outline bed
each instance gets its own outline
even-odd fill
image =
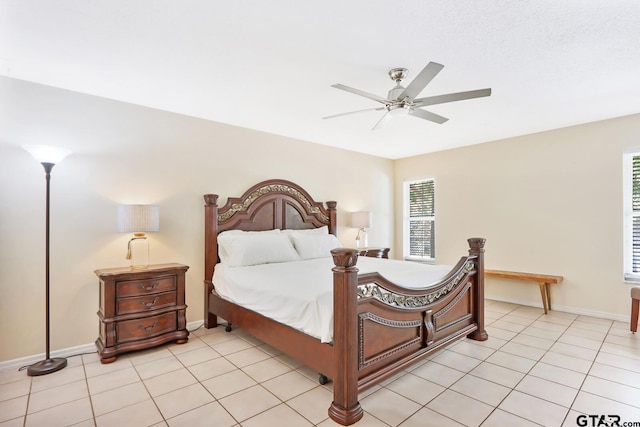
[[[393,282],[375,272],[359,273],[357,249],[339,248],[331,250],[332,302],[333,327],[330,342],[308,334],[224,298],[214,289],[213,277],[220,258],[218,239],[221,233],[229,231],[308,230],[326,227],[329,234],[336,235],[337,202],[330,201],[325,204],[314,201],[303,188],[291,182],[277,179],[256,184],[239,197],[230,197],[224,206],[218,207],[218,194],[205,194],[205,246],[204,321],[206,329],[218,326],[218,317],[239,328],[317,371],[321,382],[331,379],[333,383],[333,400],[328,410],[329,416],[340,425],[351,425],[364,415],[358,399],[358,393],[450,344],[466,337],[482,342],[488,338],[484,325],[484,238],[468,238],[469,251],[442,278],[428,286],[408,288]]]

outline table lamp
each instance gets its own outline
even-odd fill
[[[149,244],[146,232],[159,232],[159,206],[155,205],[127,204],[118,205],[117,216],[117,232],[133,232],[133,237],[129,240],[128,245],[126,259],[130,260],[131,269],[146,269],[149,265]]]
[[[372,216],[371,212],[367,211],[361,211],[357,212],[351,212],[351,226],[359,229],[356,238],[356,248],[365,248],[368,246],[367,231],[366,229],[371,227],[372,220]]]

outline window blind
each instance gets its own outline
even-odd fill
[[[631,196],[632,218],[632,273],[640,273],[640,155],[634,155],[632,159],[632,192]]]
[[[409,201],[408,205],[409,217],[409,256],[434,258],[435,256],[435,197],[434,180],[426,180],[414,182],[409,184]]]

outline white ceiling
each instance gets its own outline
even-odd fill
[[[640,2],[636,0],[408,0],[290,1],[137,0],[0,0],[0,75],[30,81],[389,158],[399,158],[640,112]],[[381,130],[370,131],[383,112],[373,111],[323,121],[323,116],[378,106],[374,101],[329,87],[337,82],[383,96],[394,86],[386,72],[398,66],[410,69],[405,85],[431,60],[446,66],[419,96],[426,96],[491,87],[493,96],[426,108],[451,120],[441,125],[411,117],[396,118]]]

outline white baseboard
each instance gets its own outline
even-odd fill
[[[582,315],[623,322],[629,322],[629,317],[622,315],[611,313],[584,309],[575,307],[552,304],[552,309],[558,311],[574,314]],[[535,303],[530,301],[491,295],[485,295],[486,299],[505,302],[534,307],[543,308],[542,303],[535,302]]]
[[[33,355],[15,359],[0,362],[0,370],[14,369],[14,368],[18,369],[24,366],[28,366],[39,361],[44,360],[46,354],[42,353],[42,354]],[[70,357],[79,354],[97,352],[96,347],[94,342],[88,344],[52,351],[50,353],[50,357]],[[191,331],[196,329],[203,325],[205,321],[202,320],[198,321],[187,323],[187,329]]]
[[[0,362],[0,370],[18,368],[25,366],[29,366],[37,362],[45,359],[45,353],[33,355],[11,360]],[[84,353],[96,352],[96,347],[94,343],[77,346],[49,352],[51,358],[60,357],[68,357],[79,354]]]

